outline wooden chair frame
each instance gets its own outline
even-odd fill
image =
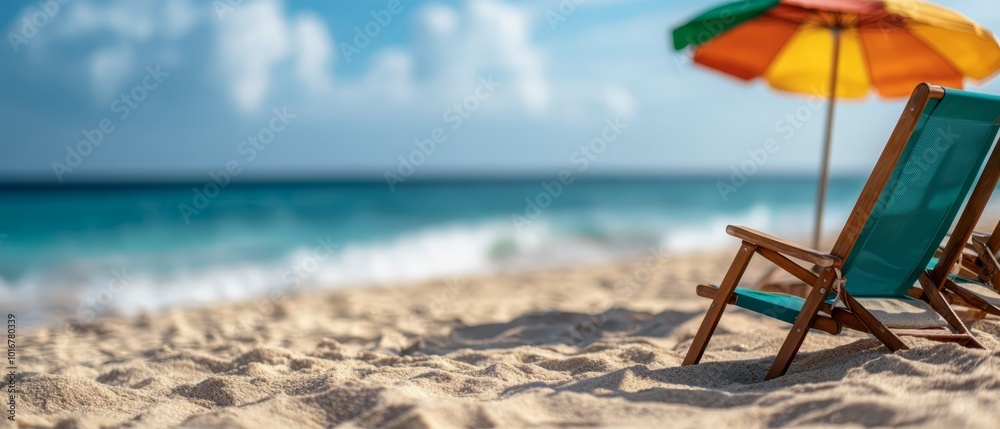
[[[983,348],[951,308],[942,292],[951,266],[963,252],[1000,176],[1000,151],[994,151],[990,156],[952,235],[943,251],[941,261],[934,271],[926,271],[919,277],[923,288],[923,298],[950,325],[951,329],[890,329],[878,320],[843,287],[839,287],[839,298],[847,308],[833,308],[825,302],[835,283],[841,281],[840,272],[844,259],[850,254],[912,134],[928,101],[943,98],[944,88],[922,83],[916,88],[831,252],[827,254],[792,243],[744,227],[728,226],[727,233],[743,240],[741,246],[720,287],[699,285],[698,294],[713,300],[682,364],[691,365],[699,363],[727,305],[735,300],[734,292],[753,256],[758,254],[812,287],[765,379],[769,380],[785,374],[811,328],[838,335],[843,327],[870,333],[893,351],[908,348],[899,337],[910,336],[958,343],[970,347]],[[817,274],[792,261],[789,257],[813,264],[820,269]]]
[[[966,247],[972,254],[964,253],[959,262],[959,275],[977,280],[985,285],[989,286],[1000,293],[1000,263],[997,259],[995,249],[1000,249],[1000,223],[998,223],[992,234],[988,235],[975,233]],[[958,285],[952,279],[946,279],[943,285],[943,291],[948,298],[960,305],[980,310],[988,314],[1000,316],[1000,307],[983,299]]]

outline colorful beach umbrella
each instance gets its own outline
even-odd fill
[[[884,97],[907,97],[918,83],[927,82],[948,87],[962,88],[966,79],[983,80],[992,76],[1000,67],[1000,47],[992,34],[968,18],[954,11],[928,2],[911,0],[744,0],[723,5],[707,11],[673,31],[673,45],[676,50],[693,49],[693,62],[745,80],[761,78],[774,88],[790,92],[826,95],[830,100],[823,148],[813,246],[818,246],[828,175],[833,116],[836,98],[863,98],[873,91]]]

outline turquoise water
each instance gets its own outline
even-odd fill
[[[807,237],[811,229],[815,192],[815,180],[795,178],[754,178],[723,200],[714,179],[667,178],[635,180],[580,180],[560,187],[540,180],[405,183],[392,192],[381,182],[235,184],[200,200],[194,188],[204,192],[204,185],[37,187],[0,187],[0,300],[37,314],[56,312],[83,315],[134,312],[262,295],[277,288],[322,288],[383,283],[630,258],[656,248],[679,251],[737,245],[723,231],[727,223],[741,224],[788,236]],[[827,214],[827,230],[838,231],[863,184],[862,179],[837,179],[832,182]]]

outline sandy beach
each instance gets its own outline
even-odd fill
[[[818,332],[811,334],[787,376],[768,382],[761,381],[789,326],[736,308],[724,317],[701,366],[678,367],[709,302],[694,295],[697,282],[717,282],[731,259],[728,253],[677,255],[655,253],[630,263],[303,294],[279,298],[273,306],[264,300],[97,321],[65,328],[23,330],[17,420],[19,427],[95,428],[100,427],[402,427],[638,427],[661,426],[693,427],[848,426],[995,427],[1000,411],[995,392],[1000,384],[1000,322],[978,321],[970,325],[989,350],[971,350],[948,344],[909,339],[912,350],[891,354],[875,340],[854,332],[836,337]],[[746,276],[753,279],[765,267],[758,260]]]
[[[0,429],[333,428],[748,428],[891,427],[1000,429],[1000,305],[987,284],[1000,290],[1000,142],[1000,9],[995,1],[925,0],[594,1],[456,0],[300,1],[284,0],[20,0],[0,5],[8,47],[0,48],[0,112],[5,119],[0,154],[0,318],[6,319],[5,357],[0,362]],[[975,222],[992,239],[971,241]],[[946,300],[974,307],[946,310]],[[961,342],[976,349],[906,335]],[[781,290],[809,298],[766,295]]]

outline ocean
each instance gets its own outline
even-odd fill
[[[401,183],[391,192],[385,182],[289,182],[232,184],[224,188],[193,184],[38,186],[0,185],[0,301],[17,309],[21,320],[43,320],[55,316],[86,318],[109,314],[129,314],[266,295],[275,290],[304,290],[370,285],[624,260],[658,249],[671,252],[736,248],[738,242],[724,233],[726,224],[741,224],[786,237],[806,239],[811,232],[815,201],[815,178],[757,177],[721,193],[717,179],[690,177],[664,178],[580,179],[565,185],[552,180],[441,180]],[[862,187],[864,178],[837,178],[831,181],[824,230],[838,232]]]

